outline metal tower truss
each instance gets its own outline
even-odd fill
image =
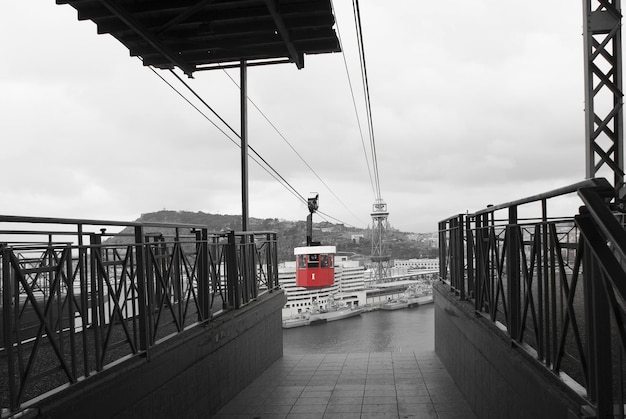
[[[585,9],[583,30],[585,54],[585,106],[586,156],[586,178],[605,176],[618,192],[622,188],[624,176],[623,155],[623,111],[622,71],[621,64],[622,59],[621,32],[621,0],[583,0]]]
[[[389,277],[389,268],[390,256],[385,253],[384,239],[388,225],[387,219],[389,214],[387,210],[387,204],[381,199],[379,197],[373,205],[373,210],[371,214],[373,223],[372,228],[372,247],[371,260],[375,267],[376,279],[379,283]]]

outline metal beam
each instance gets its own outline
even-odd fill
[[[187,76],[192,77],[192,75],[195,70],[195,66],[191,66],[180,60],[178,54],[165,45],[153,34],[124,9],[117,4],[110,0],[99,0],[101,4],[122,21],[138,35],[165,57],[173,64],[179,67]]]
[[[155,33],[159,35],[166,31],[175,25],[183,21],[199,11],[203,8],[212,4],[216,0],[200,0],[197,4],[186,9],[181,13],[163,25],[158,28]]]
[[[623,111],[621,21],[621,0],[583,0],[585,21],[583,27],[585,63],[585,104],[586,178],[601,176],[607,172],[615,190],[619,191],[624,186]]]
[[[304,59],[303,54],[299,54],[296,49],[291,40],[289,32],[280,13],[277,10],[276,0],[265,0],[268,9],[275,23],[278,30],[278,33],[281,37],[288,51],[290,58],[296,65],[298,69],[302,69],[304,66]]]

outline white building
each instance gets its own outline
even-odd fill
[[[322,310],[327,308],[329,294],[333,294],[334,300],[352,307],[363,306],[366,302],[366,295],[364,281],[364,267],[357,261],[351,261],[345,256],[335,255],[335,280],[332,286],[316,289],[308,289],[296,286],[296,262],[286,262],[279,264],[279,283],[284,290],[288,301],[282,309],[282,317],[287,318],[312,310],[316,307]]]
[[[397,260],[393,260],[394,267],[401,269],[413,270],[417,269],[438,270],[439,268],[439,261],[438,257],[433,259],[419,259]]]

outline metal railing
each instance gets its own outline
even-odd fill
[[[214,233],[199,225],[144,223],[121,223],[108,221],[35,218],[0,216],[0,289],[1,301],[0,396],[3,417],[29,406],[28,401],[45,393],[98,373],[108,366],[134,356],[150,356],[151,348],[189,328],[204,324],[225,312],[245,306],[262,294],[278,288],[276,232]]]
[[[475,312],[489,319],[497,327],[509,335],[512,343],[531,354],[541,364],[578,391],[585,392],[598,417],[624,417],[625,374],[624,353],[626,346],[626,331],[624,324],[626,305],[626,236],[621,209],[609,202],[614,198],[614,188],[604,179],[590,179],[555,191],[496,206],[491,206],[471,214],[461,214],[439,222],[440,277],[460,299],[472,304]],[[560,217],[551,213],[564,210],[566,204],[573,208],[580,206],[580,215]]]

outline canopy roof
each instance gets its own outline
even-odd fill
[[[304,67],[304,55],[336,52],[340,51],[339,41],[333,28],[335,22],[330,0],[64,0],[56,0],[57,4],[68,4],[78,10],[78,20],[90,20],[95,23],[99,34],[111,34],[129,49],[131,56],[140,56],[144,64],[166,69],[178,67],[190,77],[195,71],[234,66],[245,60],[248,65],[257,65],[292,62],[299,68]]]
[[[336,246],[306,246],[304,247],[298,247],[294,248],[294,255],[313,254],[336,254]]]

